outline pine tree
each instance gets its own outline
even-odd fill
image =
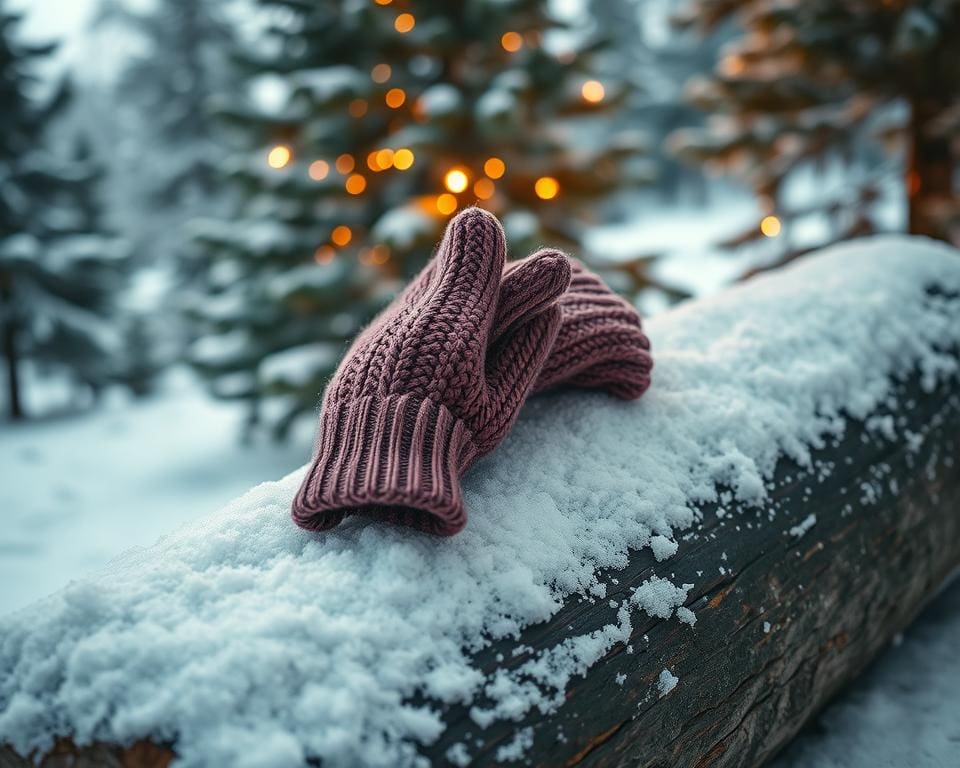
[[[47,133],[68,98],[69,89],[62,85],[51,99],[42,100],[32,95],[35,84],[30,67],[55,49],[53,45],[31,46],[16,41],[14,33],[20,17],[0,9],[0,102],[6,107],[0,114],[0,178],[4,178],[0,200],[0,335],[7,373],[6,399],[9,416],[15,419],[24,416],[22,362],[27,359],[38,366],[68,371],[75,381],[96,393],[111,377],[111,364],[117,342],[108,322],[113,296],[119,285],[126,253],[119,241],[103,231],[95,187],[102,172],[89,155],[88,147],[80,141],[71,157],[60,157],[44,144]]]
[[[135,166],[128,157],[124,162],[123,173],[135,167],[136,207],[151,214],[130,217],[137,225],[138,251],[152,263],[172,257],[189,276],[193,268],[183,227],[193,216],[216,213],[219,200],[218,169],[226,154],[213,113],[214,95],[230,93],[236,82],[228,60],[228,51],[236,44],[234,30],[224,11],[224,4],[213,0],[165,0],[147,7],[124,0],[102,0],[96,23],[99,28],[118,26],[142,39],[143,48],[126,62],[116,85],[116,106],[127,126],[124,138],[134,153]]]
[[[242,194],[242,203],[228,220],[208,222],[197,235],[210,259],[210,293],[199,298],[194,312],[206,333],[193,347],[192,361],[209,377],[215,394],[248,400],[253,423],[266,400],[271,412],[264,414],[280,435],[298,415],[311,410],[347,342],[396,287],[424,264],[448,217],[460,207],[477,202],[503,218],[515,255],[547,242],[579,249],[585,228],[607,196],[642,178],[638,138],[632,131],[613,137],[590,127],[625,100],[630,82],[613,72],[598,80],[592,69],[603,46],[597,40],[575,35],[550,15],[545,0],[445,2],[260,0],[259,7],[269,21],[266,43],[237,57],[281,106],[267,109],[253,101],[230,105],[223,117],[245,142],[227,171],[231,186]]]
[[[796,216],[822,212],[833,224],[832,240],[873,232],[880,227],[874,208],[882,190],[876,173],[863,175],[859,168],[875,163],[870,154],[897,152],[894,162],[908,206],[908,231],[944,239],[960,237],[960,209],[956,189],[958,149],[955,139],[960,123],[960,0],[886,0],[882,1],[824,0],[784,3],[769,0],[692,0],[679,21],[682,25],[707,32],[727,24],[741,24],[740,32],[719,60],[713,75],[690,82],[689,91],[694,103],[713,114],[707,130],[689,132],[677,138],[682,153],[710,166],[737,174],[749,183],[767,210],[761,227],[733,240],[732,245],[776,234]],[[791,211],[783,200],[783,188],[796,170],[832,161],[847,164],[849,184],[843,195],[833,198],[818,189],[808,204]]]

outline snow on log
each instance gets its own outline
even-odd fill
[[[443,540],[356,519],[325,535],[307,535],[289,523],[289,506],[302,472],[256,488],[221,511],[118,559],[108,568],[0,621],[0,744],[0,766],[22,766],[29,754],[81,765],[181,765],[284,766],[494,765],[516,760],[539,766],[757,765],[779,748],[912,617],[960,561],[960,364],[960,253],[922,239],[880,238],[832,248],[706,301],[690,302],[648,323],[657,359],[654,386],[642,400],[627,405],[597,394],[559,393],[530,400],[509,439],[466,477],[469,526],[460,536]]]

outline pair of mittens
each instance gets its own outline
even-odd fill
[[[440,535],[452,535],[463,529],[467,519],[459,478],[476,459],[492,450],[507,434],[529,393],[567,382],[578,386],[601,387],[623,398],[639,397],[649,384],[649,346],[635,311],[584,268],[556,250],[545,250],[507,267],[505,235],[495,216],[473,207],[451,220],[434,258],[385,311],[355,340],[324,393],[313,460],[292,505],[295,524],[313,531],[332,529],[348,514],[364,514]]]

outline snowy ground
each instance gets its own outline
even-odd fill
[[[219,507],[257,483],[280,477],[303,463],[309,456],[310,442],[302,434],[285,446],[267,442],[247,447],[237,444],[241,415],[235,405],[211,402],[187,375],[174,375],[158,397],[139,402],[113,392],[102,408],[86,414],[0,428],[0,585],[0,615],[62,587],[66,582],[100,566],[129,546],[147,545],[184,522]]]

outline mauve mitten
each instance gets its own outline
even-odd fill
[[[561,327],[549,357],[539,375],[533,389],[537,392],[563,384],[585,388],[600,388],[622,399],[637,399],[649,388],[653,364],[649,340],[642,330],[641,319],[635,308],[615,293],[597,276],[576,260],[571,258],[572,279],[568,289],[558,302],[561,314]],[[508,329],[513,322],[512,316],[521,306],[520,297],[528,293],[526,270],[521,269],[527,259],[506,265],[495,333]],[[545,248],[529,258],[534,259],[560,255],[558,251]]]
[[[361,513],[446,536],[461,531],[467,520],[458,479],[475,459],[493,449],[508,432],[552,347],[561,323],[557,299],[570,284],[570,264],[563,255],[553,251],[532,258],[516,270],[515,289],[511,294],[511,327],[500,332],[491,344],[491,332],[497,312],[506,241],[497,219],[484,211],[471,207],[451,220],[434,258],[397,299],[356,339],[325,391],[314,459],[293,503],[292,517],[300,527],[321,531],[335,526],[348,514]]]

